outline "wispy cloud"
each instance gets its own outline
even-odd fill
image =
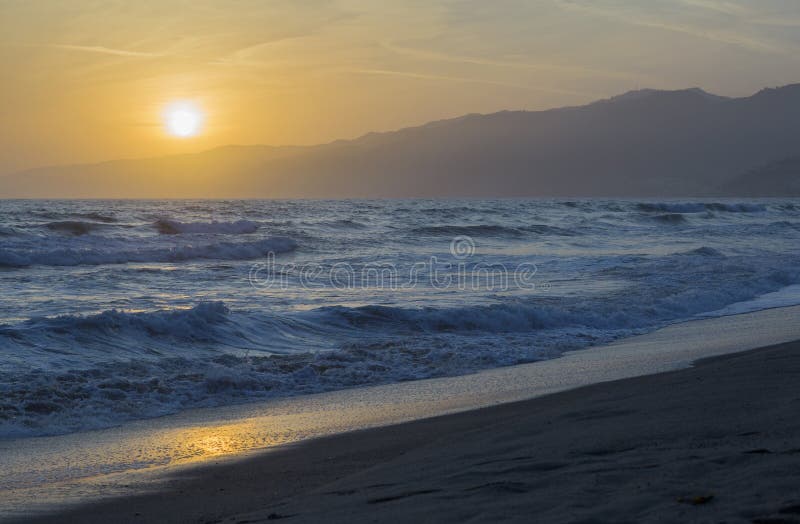
[[[362,74],[403,77],[415,79],[440,81],[466,83],[471,83],[484,84],[531,91],[550,93],[584,97],[590,96],[597,97],[600,95],[594,93],[583,92],[554,88],[550,88],[527,84],[520,84],[497,81],[487,79],[430,74],[410,71],[406,71],[383,69],[359,69],[353,70],[341,71],[344,72]]]
[[[134,51],[122,49],[118,49],[102,46],[90,46],[55,43],[49,44],[5,44],[8,45],[14,45],[22,47],[44,47],[54,49],[59,49],[71,51],[127,57],[162,57],[167,55],[160,53]]]
[[[574,73],[613,78],[640,78],[639,76],[631,73],[566,65],[496,60],[468,56],[456,55],[422,49],[406,47],[389,41],[381,43],[384,48],[395,53],[430,61],[439,61],[452,63],[469,64],[493,67],[529,70],[547,72]]]
[[[756,17],[751,20],[753,24],[760,25],[778,27],[786,27],[793,28],[800,27],[800,18],[796,17],[788,17],[767,16],[765,17]]]
[[[253,68],[264,68],[285,65],[289,62],[284,59],[279,59],[273,58],[269,60],[265,60],[257,58],[272,48],[277,44],[300,40],[309,36],[309,34],[300,34],[285,37],[281,37],[266,41],[260,42],[242,47],[231,52],[224,56],[219,57],[209,61],[209,65],[227,66]]]
[[[642,16],[637,10],[626,10],[623,6],[604,7],[595,3],[590,4],[573,0],[556,0],[557,5],[566,10],[605,18],[611,20],[637,26],[662,30],[684,34],[714,42],[737,46],[755,51],[778,54],[794,53],[796,51],[763,39],[745,35],[741,30],[726,30],[669,21],[662,18]],[[720,3],[694,0],[687,2],[696,5],[702,4],[707,8],[712,5],[718,10],[725,9],[725,4]]]
[[[752,14],[752,10],[749,8],[740,4],[727,1],[715,0],[681,0],[682,3],[690,7],[694,7],[729,15],[736,16],[744,16]]]

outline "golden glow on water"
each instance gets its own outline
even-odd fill
[[[227,435],[209,435],[195,440],[194,445],[206,456],[213,456],[230,453],[237,452],[236,441]]]
[[[149,430],[147,421],[142,422],[143,428],[137,456],[124,457],[136,464],[151,464],[148,469],[153,467],[178,466],[201,462],[221,456],[232,456],[256,449],[266,449],[302,438],[302,433],[287,431],[287,427],[307,427],[308,423],[290,415],[264,416],[259,419],[246,418],[234,423],[220,423],[216,421],[206,421],[203,425],[193,424],[156,430]],[[104,462],[118,462],[122,457],[117,455],[116,449],[110,449],[112,455],[99,459]],[[237,408],[230,408],[233,413]]]
[[[176,429],[163,437],[175,443],[175,449],[170,453],[174,456],[168,459],[173,465],[206,460],[217,456],[237,454],[257,448],[262,449],[269,448],[292,440],[283,434],[263,425],[263,419],[259,425],[250,419],[232,424],[200,426]],[[274,425],[279,428],[280,422],[276,420]]]

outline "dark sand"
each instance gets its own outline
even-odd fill
[[[278,449],[241,461],[202,467],[174,479],[167,490],[158,493],[105,501],[39,520],[45,522],[125,523],[170,522],[496,522],[743,522],[767,524],[800,523],[800,342],[702,361],[693,369],[600,384],[537,399],[393,426],[328,437]]]

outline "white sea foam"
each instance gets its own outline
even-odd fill
[[[606,296],[569,298],[535,297],[492,304],[455,307],[331,306],[292,312],[232,310],[222,302],[205,302],[188,309],[135,312],[113,310],[91,315],[62,315],[50,318],[38,318],[0,328],[0,356],[8,373],[0,385],[5,400],[0,407],[0,435],[39,434],[111,425],[129,419],[174,412],[186,408],[305,393],[402,380],[461,374],[483,369],[555,357],[567,351],[636,334],[783,287],[786,282],[800,280],[797,268],[788,273],[779,266],[750,265],[745,259],[729,257],[711,248],[699,248],[629,265],[623,261],[606,271],[623,274],[639,284]],[[708,264],[713,259],[748,277],[736,283]],[[23,354],[36,365],[12,365]]]
[[[800,283],[800,201],[516,201],[142,202],[10,202],[0,212],[0,436],[48,434],[108,426],[185,409],[388,382],[451,375],[542,359],[702,315],[792,303],[798,294],[785,291]],[[478,272],[480,267],[514,267],[521,263],[537,265],[532,288],[482,289],[459,284],[457,271]],[[367,277],[371,268],[388,266],[408,277],[422,262],[427,269],[413,286],[382,286]],[[270,253],[283,254],[269,271],[283,279],[280,287],[250,285],[251,266]],[[346,266],[355,272],[351,288],[330,288],[313,272]],[[470,236],[475,249],[457,260],[450,251],[452,238]],[[440,277],[453,277],[451,287],[434,286],[427,276],[435,265]]]

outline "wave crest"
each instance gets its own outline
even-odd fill
[[[671,224],[679,224],[687,222],[685,218],[681,213],[665,213],[667,214],[656,215],[652,217],[652,219],[662,223]]]
[[[221,260],[251,260],[266,256],[269,253],[282,253],[294,250],[298,245],[293,239],[286,237],[272,237],[263,240],[251,242],[224,242],[201,245],[188,245],[139,249],[125,248],[117,250],[92,247],[73,249],[67,248],[46,250],[12,249],[0,251],[0,266],[13,267],[22,267],[34,265],[67,266],[155,262],[178,262],[202,259]]]
[[[66,221],[57,221],[48,223],[43,226],[50,230],[77,236],[88,234],[102,228],[106,227],[106,224],[93,222],[68,220]]]
[[[215,325],[224,321],[230,312],[223,302],[215,302],[202,302],[190,309],[166,310],[150,312],[127,312],[115,309],[92,315],[83,316],[73,315],[65,315],[32,319],[23,323],[21,329],[28,333],[39,331],[52,333],[60,335],[83,336],[92,331],[116,335],[124,331],[128,332],[133,331],[149,336],[167,336],[187,340],[209,340],[209,333]],[[0,334],[19,338],[20,328],[6,327],[0,328]]]
[[[256,232],[259,227],[258,223],[246,220],[240,220],[233,222],[220,222],[216,221],[208,222],[182,222],[170,219],[159,219],[154,223],[155,228],[162,234],[182,234],[199,233],[222,234],[250,234]]]
[[[412,233],[433,236],[458,236],[462,235],[479,237],[481,236],[509,237],[513,238],[525,236],[527,234],[543,235],[566,236],[573,236],[577,234],[576,232],[571,230],[544,224],[532,224],[515,227],[487,224],[481,224],[477,225],[447,225],[425,226],[412,229]]]
[[[709,211],[740,213],[750,213],[766,211],[766,205],[754,203],[731,203],[709,202],[641,202],[636,204],[636,208],[640,211],[646,212],[671,213],[699,213]]]

